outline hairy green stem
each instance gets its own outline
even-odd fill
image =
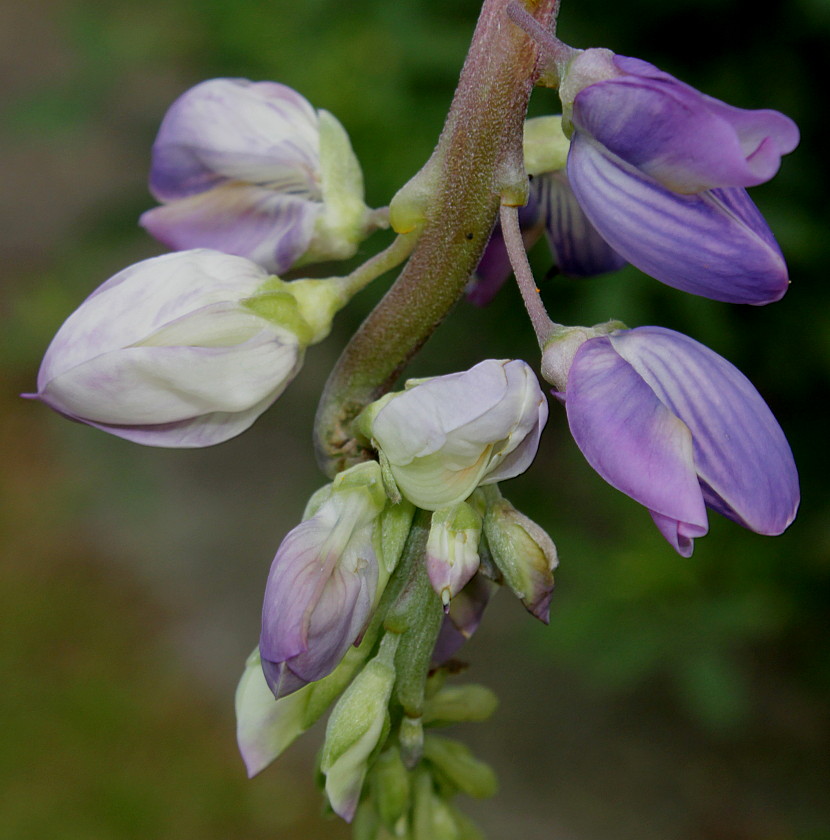
[[[351,423],[364,407],[390,389],[410,358],[415,354],[456,303],[481,256],[495,221],[501,197],[511,193],[511,203],[520,203],[525,183],[522,156],[522,128],[530,93],[536,79],[538,51],[533,41],[506,17],[510,0],[485,0],[441,138],[425,170],[430,169],[419,241],[400,277],[349,342],[328,380],[319,406],[315,426],[315,444],[320,467],[330,476],[367,457],[352,434]],[[524,6],[543,27],[550,24],[556,0],[524,0]]]

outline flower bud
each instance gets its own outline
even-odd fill
[[[300,369],[306,347],[327,335],[335,311],[347,301],[335,279],[283,282],[246,259],[206,250],[194,250],[148,259],[121,271],[96,290],[63,324],[47,350],[39,372],[37,398],[65,416],[138,443],[168,447],[200,447],[220,443],[246,430],[279,396]]]
[[[372,768],[371,779],[372,796],[380,818],[390,830],[394,831],[397,823],[405,815],[410,803],[410,785],[409,774],[403,762],[398,747],[392,746],[379,755]]]
[[[547,402],[530,367],[520,360],[507,361],[487,360],[464,372],[408,383],[404,391],[387,395],[367,408],[359,421],[360,431],[373,441],[401,493],[418,507],[433,511],[456,504],[467,498],[478,485],[491,483],[518,475],[528,467],[535,455],[541,431],[547,418]]]
[[[708,533],[707,507],[759,534],[780,535],[794,519],[800,500],[797,470],[785,435],[758,391],[735,367],[705,346],[677,332],[659,327],[641,327],[591,338],[580,346],[570,367],[564,399],[573,438],[589,462],[605,480],[646,507],[661,533],[682,556],[691,556],[695,539]]]
[[[478,547],[482,528],[482,517],[468,504],[462,502],[456,505],[433,512],[426,550],[426,567],[432,586],[446,608],[451,600],[466,584],[477,570],[479,563]]]
[[[382,216],[364,205],[362,174],[343,126],[328,112],[314,109],[300,94],[279,83],[220,78],[203,82],[180,96],[166,114],[153,147],[150,190],[163,205],[144,213],[140,223],[154,236],[175,250],[210,247],[248,258],[278,274],[306,263],[353,256],[359,243],[373,230],[386,224]]]
[[[442,726],[462,722],[479,722],[488,719],[497,708],[498,700],[495,694],[483,685],[472,684],[457,686],[450,686],[442,688],[434,695],[428,698],[425,704],[423,717],[425,725]]]
[[[494,772],[488,765],[474,757],[466,746],[457,741],[432,735],[426,738],[424,744],[424,757],[444,774],[457,789],[475,798],[487,798],[496,794],[497,782]]]
[[[332,491],[313,516],[296,527],[283,540],[272,565],[265,591],[260,648],[265,676],[275,696],[280,697],[330,673],[363,631],[388,577],[384,564],[378,562],[380,543],[378,518],[386,503],[377,462],[365,462],[338,475],[332,484]]]
[[[422,758],[424,740],[423,721],[421,716],[412,717],[405,714],[401,720],[398,736],[402,758],[407,768],[414,768]]]
[[[305,723],[306,706],[311,685],[289,696],[276,701],[264,678],[257,648],[248,658],[235,695],[235,703],[237,722],[237,742],[250,778],[256,775],[274,760],[300,735],[309,727]]]
[[[399,637],[389,632],[383,639],[379,653],[358,675],[337,703],[328,722],[321,760],[321,770],[326,775],[325,789],[333,810],[349,822],[354,815],[368,767],[368,760],[380,743],[383,732],[388,726],[388,705],[395,679],[394,655]]]
[[[503,575],[505,582],[533,615],[545,623],[549,622],[549,608],[554,581],[553,570],[558,564],[556,548],[548,534],[537,524],[521,513],[506,499],[500,498],[489,505],[484,520],[484,530],[494,562]]]
[[[435,791],[431,775],[425,770],[421,770],[415,774],[414,783],[414,803],[412,811],[412,830],[413,840],[458,840],[458,832],[454,821],[446,803]]]

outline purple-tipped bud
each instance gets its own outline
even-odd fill
[[[749,111],[735,108],[701,93],[642,60],[614,55],[606,50],[586,50],[571,62],[561,87],[562,100],[574,132],[567,166],[569,182],[585,214],[605,241],[625,259],[662,282],[688,292],[728,302],[762,304],[778,300],[788,287],[787,268],[773,235],[743,188],[768,181],[778,170],[781,156],[794,150],[799,140],[798,128],[788,117],[771,110]]]
[[[165,116],[153,147],[150,190],[163,205],[144,213],[140,223],[154,236],[175,250],[205,246],[252,259],[277,274],[302,263],[351,257],[362,239],[384,222],[364,205],[362,175],[344,129],[329,112],[315,110],[300,94],[282,84],[235,79],[212,79],[198,85],[177,98]]]
[[[547,401],[531,368],[523,361],[487,360],[464,372],[408,383],[405,391],[388,395],[367,408],[360,421],[361,429],[376,445],[401,493],[416,505],[428,511],[453,505],[467,498],[479,484],[487,484],[513,477],[525,471],[535,456],[540,435],[547,418]]]
[[[794,519],[799,501],[797,472],[789,446],[780,427],[757,390],[735,367],[701,344],[677,332],[657,327],[642,327],[588,339],[578,348],[569,372],[564,396],[571,432],[588,461],[606,481],[647,507],[661,533],[683,557],[692,554],[694,538],[708,533],[707,506],[758,534],[781,534]]]
[[[454,596],[463,588],[478,569],[479,563],[478,547],[482,529],[482,517],[470,505],[463,502],[448,508],[443,508],[433,513],[426,549],[426,569],[432,585],[446,609]]]
[[[361,634],[388,576],[385,565],[379,562],[380,548],[379,517],[387,503],[377,462],[366,462],[339,474],[333,483],[331,493],[312,516],[289,532],[278,549],[269,574],[264,599],[260,648],[263,671],[269,686],[276,697],[284,696],[330,673]]]

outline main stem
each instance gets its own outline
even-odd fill
[[[363,408],[390,389],[406,364],[443,320],[461,295],[484,250],[496,218],[501,196],[521,188],[517,182],[524,177],[522,161],[522,128],[530,93],[537,76],[537,48],[527,34],[509,20],[506,12],[511,0],[485,0],[442,135],[427,167],[435,167],[433,189],[424,211],[424,225],[417,245],[399,278],[353,336],[330,375],[318,408],[315,426],[315,445],[321,467],[329,476],[366,457],[351,432],[351,423]],[[543,27],[550,24],[556,0],[524,0],[523,5]]]

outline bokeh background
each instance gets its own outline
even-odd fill
[[[208,76],[236,76],[284,81],[341,118],[364,165],[369,203],[381,206],[427,157],[440,130],[477,13],[476,0],[1,0],[0,13],[2,108],[0,183],[0,370],[0,530],[0,836],[12,840],[309,840],[349,836],[342,824],[324,820],[311,772],[322,732],[317,727],[258,779],[247,781],[235,748],[232,695],[243,661],[257,640],[261,593],[273,552],[321,480],[311,455],[310,426],[317,395],[340,349],[387,283],[361,294],[276,406],[237,440],[203,451],[163,451],[136,446],[64,420],[17,394],[33,389],[40,356],[60,323],[89,292],[120,268],[163,250],[135,225],[138,214],[154,204],[145,189],[150,147],[164,110],[179,93]],[[491,724],[470,725],[457,733],[498,769],[503,789],[495,800],[467,805],[491,838],[588,840],[824,840],[830,837],[830,667],[827,613],[830,566],[827,399],[830,335],[826,116],[830,19],[829,0],[773,0],[762,8],[749,0],[564,0],[559,34],[575,47],[602,46],[646,59],[736,106],[779,108],[799,121],[804,139],[773,182],[752,191],[788,255],[793,287],[782,302],[759,310],[711,302],[665,288],[632,270],[587,282],[548,280],[543,290],[554,316],[566,323],[594,323],[614,316],[632,325],[658,323],[691,334],[737,364],[765,395],[789,437],[801,470],[804,502],[797,522],[782,538],[761,538],[717,517],[689,560],[674,556],[641,508],[597,479],[574,447],[556,405],[537,463],[503,491],[554,535],[562,556],[550,627],[539,626],[502,592],[466,653],[470,678],[494,686],[503,702]],[[516,292],[507,287],[486,311],[461,304],[411,369],[417,375],[450,372],[489,356],[538,358]],[[533,114],[555,111],[556,95],[540,90],[532,103]],[[543,246],[533,256],[540,278],[550,266]],[[384,243],[382,233],[365,245],[366,254]]]

